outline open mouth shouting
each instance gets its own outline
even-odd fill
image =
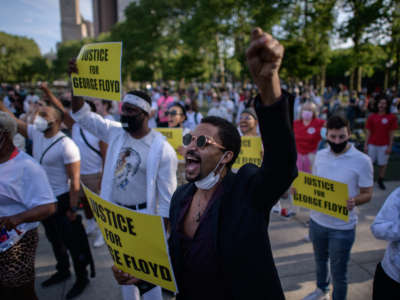
[[[185,167],[186,175],[189,175],[191,178],[191,174],[192,175],[198,174],[200,170],[200,166],[201,160],[200,156],[193,151],[194,150],[190,150],[186,152],[185,159]]]

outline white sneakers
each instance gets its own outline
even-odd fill
[[[103,246],[105,243],[101,231],[96,222],[94,218],[90,219],[87,219],[86,222],[85,230],[87,234],[87,235],[94,234],[95,234],[95,239],[93,243],[93,246],[96,248]]]
[[[316,290],[309,294],[301,300],[328,300],[330,299],[329,294],[329,292],[324,293],[321,289],[317,288]]]
[[[281,212],[281,205],[279,200],[272,208],[272,212],[278,214],[282,213]]]
[[[105,242],[100,229],[98,227],[97,230],[96,235],[97,235],[95,240],[93,244],[94,247],[97,248],[102,246],[106,243]]]
[[[97,224],[94,218],[91,219],[86,219],[86,223],[85,230],[87,235],[93,234],[97,227]]]

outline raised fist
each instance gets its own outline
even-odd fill
[[[252,32],[250,45],[246,52],[247,62],[254,81],[262,94],[265,89],[271,88],[271,82],[274,76],[278,79],[278,73],[282,60],[284,52],[284,47],[269,34],[264,32],[259,28],[255,28]]]

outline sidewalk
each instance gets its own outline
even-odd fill
[[[307,220],[307,214],[304,210],[289,220],[271,213],[270,230],[270,237],[275,260],[287,300],[296,300],[301,299],[315,288],[315,269],[312,244],[303,240],[308,233],[308,229],[305,225]],[[349,279],[348,300],[366,300],[371,299],[372,291],[372,281],[376,265],[382,258],[386,245],[385,241],[376,240],[370,231],[369,227],[386,198],[396,187],[400,186],[400,182],[387,182],[387,191],[381,191],[374,186],[374,196],[370,203],[360,206],[359,223],[357,227],[356,240],[353,247],[349,267]],[[113,278],[111,270],[112,261],[107,249],[104,245],[100,248],[92,248],[96,266],[96,277],[92,279],[88,287],[82,295],[75,299],[79,300],[83,299],[98,300],[121,299],[120,289]],[[40,239],[36,257],[36,291],[39,298],[53,300],[64,299],[67,292],[74,282],[74,276],[64,283],[44,289],[39,284],[55,271],[55,260],[49,243],[44,235],[43,227],[40,227]],[[90,243],[93,243],[94,237],[90,236]],[[284,200],[283,205],[287,204]]]

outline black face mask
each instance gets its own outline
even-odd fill
[[[345,141],[341,143],[334,143],[328,140],[328,144],[329,144],[332,151],[337,154],[342,152],[346,147],[348,142],[348,140]]]
[[[133,116],[121,115],[121,116],[120,120],[123,126],[123,129],[130,133],[136,132],[137,131],[141,129],[143,125],[144,117],[143,113],[140,114],[135,116]]]

